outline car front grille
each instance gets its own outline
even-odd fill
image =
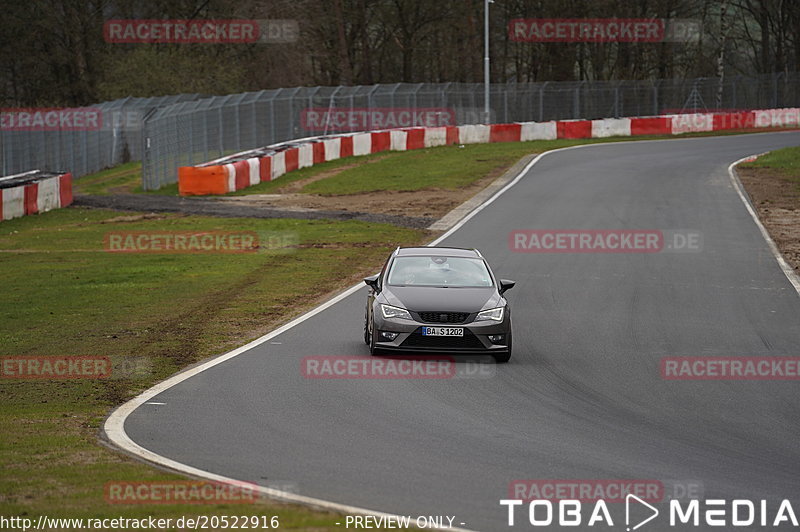
[[[402,343],[401,347],[447,348],[484,348],[484,346],[478,338],[468,329],[464,329],[464,337],[423,336],[418,328],[414,333],[410,334],[406,340]]]
[[[424,323],[463,323],[468,318],[469,314],[460,312],[420,312],[419,315],[421,319]]]

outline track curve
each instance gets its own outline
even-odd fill
[[[164,405],[140,405],[124,419],[124,430],[134,443],[159,455],[208,472],[255,483],[291,482],[301,495],[404,515],[455,515],[459,526],[477,530],[506,530],[506,510],[498,504],[514,479],[676,479],[701,481],[707,498],[793,498],[798,496],[800,413],[796,382],[664,381],[659,374],[659,359],[672,355],[800,355],[800,298],[783,273],[731,183],[726,168],[733,161],[747,155],[800,144],[800,131],[747,135],[594,145],[547,154],[516,184],[442,243],[448,245],[480,248],[498,275],[518,281],[508,296],[514,311],[514,358],[488,378],[437,380],[315,380],[302,377],[301,359],[310,355],[367,355],[361,337],[364,288],[268,341],[162,391],[152,399]],[[514,229],[691,229],[703,232],[702,253],[613,254],[526,254],[509,252],[507,236]],[[523,518],[516,528],[530,528]]]

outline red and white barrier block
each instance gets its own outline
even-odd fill
[[[446,145],[541,140],[622,137],[649,135],[676,135],[686,133],[783,127],[800,127],[800,108],[677,114],[647,117],[614,118],[482,125],[415,127],[344,134],[328,137],[300,140],[236,155],[199,166],[179,168],[179,190],[182,195],[221,194],[238,190],[262,181],[272,180],[296,169],[346,157],[366,155],[386,151],[405,151]]]
[[[73,202],[72,189],[72,175],[68,173],[55,173],[36,170],[28,172],[0,178],[0,220],[7,220],[27,215],[40,213],[67,206]]]

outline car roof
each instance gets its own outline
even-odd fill
[[[399,247],[396,251],[396,256],[444,256],[459,257],[482,258],[481,254],[476,249],[472,249],[448,247],[440,247]]]

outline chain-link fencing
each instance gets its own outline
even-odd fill
[[[349,131],[420,125],[459,125],[484,122],[484,84],[424,83],[279,89],[205,98],[197,94],[152,98],[129,98],[93,106],[102,110],[102,127],[91,131],[22,131],[0,127],[0,167],[4,175],[33,169],[70,171],[77,177],[130,160],[142,160],[143,188],[152,190],[177,181],[177,167],[209,161],[236,152],[300,138]],[[799,74],[777,73],[762,76],[643,81],[506,83],[491,85],[489,121],[495,123],[644,116],[699,111],[800,107]]]
[[[484,122],[484,86],[480,84],[437,83],[362,86],[297,88],[253,92],[181,103],[156,110],[145,122],[146,151],[143,163],[143,184],[145,189],[154,189],[177,181],[177,167],[209,161],[235,152],[300,138],[352,130],[424,124],[406,122],[441,119],[440,125],[459,125]],[[792,107],[800,105],[799,75],[782,73],[757,77],[701,78],[684,80],[520,83],[492,84],[490,94],[490,121],[495,123],[643,116],[696,111]],[[378,121],[369,120],[377,112]]]
[[[77,177],[130,161],[137,161],[143,158],[142,132],[144,120],[154,109],[179,102],[195,100],[206,97],[199,94],[181,94],[181,95],[146,98],[126,98],[98,104],[79,109],[64,110],[52,109],[0,109],[0,175],[9,175],[36,169],[51,171],[69,171]]]

